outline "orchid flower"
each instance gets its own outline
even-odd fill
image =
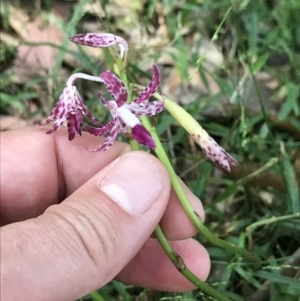
[[[89,126],[86,128],[89,133],[96,136],[102,136],[107,133],[109,133],[104,143],[94,150],[95,151],[107,150],[114,142],[118,134],[123,132],[125,133],[131,131],[131,134],[136,141],[147,146],[151,149],[155,149],[155,143],[149,132],[142,124],[139,118],[140,115],[152,116],[161,112],[164,108],[164,103],[161,101],[157,101],[149,102],[149,98],[155,93],[158,88],[160,81],[160,77],[158,69],[154,64],[153,67],[153,76],[151,81],[145,89],[141,92],[137,98],[130,103],[126,103],[127,97],[127,92],[125,86],[119,78],[111,72],[107,70],[101,73],[100,76],[109,92],[113,98],[113,100],[106,100],[100,93],[99,96],[100,101],[111,111],[113,120],[103,127],[97,128]]]
[[[59,99],[57,104],[50,115],[41,125],[47,124],[56,119],[52,129],[46,133],[50,134],[60,128],[66,120],[69,134],[69,140],[74,139],[75,135],[81,135],[81,131],[83,123],[83,116],[86,116],[94,124],[99,127],[87,126],[87,131],[96,136],[102,136],[108,134],[103,144],[93,151],[103,151],[108,149],[116,139],[117,135],[121,133],[130,133],[136,141],[147,146],[151,149],[155,149],[155,143],[148,130],[142,124],[139,117],[140,115],[152,116],[161,112],[164,108],[164,103],[160,101],[154,101],[149,104],[149,99],[157,90],[160,83],[160,77],[158,69],[154,64],[152,80],[142,93],[131,103],[127,103],[128,94],[124,84],[118,77],[111,72],[107,70],[101,73],[99,77],[91,76],[81,73],[74,74],[69,79]],[[107,100],[99,93],[99,101],[110,110],[113,120],[103,127],[92,114],[84,103],[74,83],[77,78],[81,78],[99,82],[103,82],[112,96],[114,100]],[[128,44],[123,38],[109,33],[88,33],[86,34],[79,34],[70,38],[71,41],[80,44],[93,47],[109,47],[118,44],[120,48],[120,57],[124,58],[128,51]]]
[[[138,142],[147,146],[151,149],[155,149],[155,143],[149,132],[141,123],[139,116],[143,115],[152,116],[161,112],[164,108],[164,103],[160,101],[154,101],[149,104],[149,98],[157,91],[160,81],[160,75],[157,67],[153,64],[153,77],[151,81],[142,93],[131,103],[126,103],[127,99],[127,92],[125,86],[119,78],[111,72],[107,70],[101,73],[99,77],[91,76],[81,73],[74,74],[69,79],[55,107],[50,115],[41,125],[45,125],[56,119],[56,120],[51,130],[46,133],[50,134],[60,128],[66,120],[69,134],[69,140],[74,139],[75,135],[81,135],[81,131],[83,123],[83,116],[85,116],[99,128],[87,126],[87,131],[96,136],[102,136],[107,133],[109,133],[104,143],[93,151],[107,150],[113,143],[116,139],[117,135],[121,133],[131,133],[134,139]],[[114,99],[114,100],[107,101],[100,93],[99,98],[103,105],[109,109],[112,115],[113,120],[103,127],[92,114],[84,103],[74,83],[77,78],[81,78],[99,82],[103,82]]]
[[[42,124],[43,125],[48,124],[55,119],[56,120],[51,130],[46,133],[49,134],[55,131],[61,127],[66,120],[69,136],[69,140],[73,140],[76,135],[81,135],[81,131],[83,123],[83,117],[84,115],[96,125],[101,125],[97,120],[92,114],[88,108],[84,103],[75,85],[75,80],[79,78],[101,82],[102,82],[101,78],[87,75],[82,73],[76,73],[69,78],[67,82],[66,86],[63,90],[56,105],[50,115]]]

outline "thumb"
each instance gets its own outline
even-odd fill
[[[62,203],[49,207],[45,213],[37,218],[3,227],[1,232],[2,288],[2,300],[74,300],[104,285],[115,277],[122,269],[136,254],[149,237],[162,216],[166,207],[169,197],[170,185],[168,176],[164,168],[156,158],[144,152],[131,152],[120,157],[106,167],[82,186]]]

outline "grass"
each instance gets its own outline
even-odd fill
[[[49,105],[40,99],[37,87],[51,81],[51,93],[55,104],[64,84],[56,79],[65,65],[64,56],[67,52],[77,59],[76,70],[96,75],[105,67],[98,57],[90,57],[81,46],[70,50],[67,37],[83,31],[91,21],[104,31],[127,35],[138,25],[140,37],[147,36],[152,41],[158,35],[164,43],[151,46],[141,41],[132,44],[129,68],[131,78],[141,82],[149,75],[144,72],[146,66],[162,59],[169,50],[167,46],[172,46],[172,53],[163,70],[177,69],[179,75],[182,98],[173,100],[182,102],[184,106],[221,145],[238,159],[240,166],[230,174],[222,174],[204,158],[202,153],[189,139],[182,128],[166,113],[158,117],[157,128],[177,173],[201,199],[207,213],[206,226],[221,238],[252,250],[263,259],[263,264],[259,270],[253,270],[251,265],[244,263],[231,254],[213,246],[198,235],[199,240],[209,251],[213,265],[208,283],[233,300],[282,300],[299,301],[300,285],[300,217],[299,185],[300,173],[300,28],[300,4],[298,0],[269,0],[251,1],[247,0],[195,1],[150,0],[141,5],[141,1],[131,1],[126,17],[121,17],[122,12],[111,9],[113,1],[98,1],[106,15],[100,17],[92,10],[82,10],[90,0],[75,2],[71,15],[65,22],[59,20],[51,13],[52,1],[42,1],[37,13],[48,22],[55,22],[63,31],[66,38],[61,46],[53,69],[47,76],[34,78],[24,83],[14,83],[10,67],[16,55],[17,46],[5,44],[1,47],[0,59],[2,68],[0,89],[1,97],[1,114],[13,114],[25,119],[34,119],[48,113]],[[158,292],[125,285],[115,281],[80,300],[212,300],[197,290],[183,294]],[[209,56],[209,43],[215,45],[225,59],[215,68],[211,68],[206,64]],[[1,9],[1,31],[17,37],[9,23],[9,11],[5,3],[1,4],[6,9]],[[90,106],[102,118],[107,118],[106,112],[98,108],[96,98],[91,94],[83,92]],[[206,90],[201,94],[192,84],[195,77]],[[268,87],[262,79],[264,74],[271,83]],[[212,81],[216,83],[217,89],[210,90]],[[28,109],[32,103],[36,104],[34,111]],[[196,93],[187,93],[195,89]],[[204,54],[198,54],[204,49]]]

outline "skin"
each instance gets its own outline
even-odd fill
[[[1,229],[1,300],[74,300],[104,285],[114,278],[125,283],[160,290],[183,292],[196,288],[180,274],[166,256],[152,233],[159,221],[165,233],[175,250],[194,273],[203,280],[207,278],[210,268],[210,262],[206,250],[191,237],[197,232],[184,212],[171,186],[167,172],[156,158],[144,152],[131,152],[127,144],[116,142],[107,152],[91,153],[85,148],[94,149],[104,140],[85,133],[70,142],[67,138],[67,131],[63,128],[51,135],[45,135],[50,127],[35,127],[1,133],[1,209],[0,213]],[[114,201],[101,187],[102,182],[121,175],[113,172],[123,165],[121,176],[127,179],[126,166],[133,166],[136,161],[137,170],[143,167],[144,162],[151,165],[146,174],[152,182],[154,187],[161,185],[163,189],[154,195],[146,210],[137,214],[130,211]],[[195,210],[204,220],[204,212],[201,203],[183,183],[182,184]],[[155,189],[146,185],[138,190],[150,195]],[[128,186],[136,187],[138,179],[130,175]],[[159,179],[151,176],[153,166],[153,175],[157,172]],[[138,207],[141,203],[141,198],[137,202]]]

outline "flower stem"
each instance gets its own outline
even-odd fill
[[[161,225],[158,225],[155,230],[156,237],[167,255],[172,262],[182,275],[197,287],[212,297],[215,298],[220,301],[230,301],[230,299],[225,296],[214,289],[208,284],[202,281],[193,273],[188,269],[182,259],[179,255],[175,253],[172,247],[165,236],[160,226]]]
[[[197,229],[201,232],[208,241],[214,245],[231,251],[237,254],[239,254],[246,258],[253,259],[256,263],[256,267],[259,267],[261,263],[261,259],[257,256],[247,250],[223,240],[214,235],[203,223],[196,212],[194,210],[187,197],[173,168],[156,132],[155,128],[152,127],[147,117],[141,117],[142,121],[144,125],[150,132],[156,144],[156,148],[155,151],[159,159],[163,163],[169,174],[172,185],[183,207],[189,218],[193,223]]]
[[[220,301],[231,301],[227,297],[217,291],[208,284],[202,281],[194,274],[187,268],[183,260],[179,255],[175,253],[172,247],[168,241],[160,226],[161,225],[157,225],[155,229],[155,233],[156,237],[164,251],[169,258],[182,275],[197,287],[204,292]],[[139,144],[135,140],[131,139],[129,141],[132,152],[133,151],[139,150]]]
[[[140,147],[137,141],[133,139],[129,139],[129,143],[132,151],[135,151],[140,150]]]

